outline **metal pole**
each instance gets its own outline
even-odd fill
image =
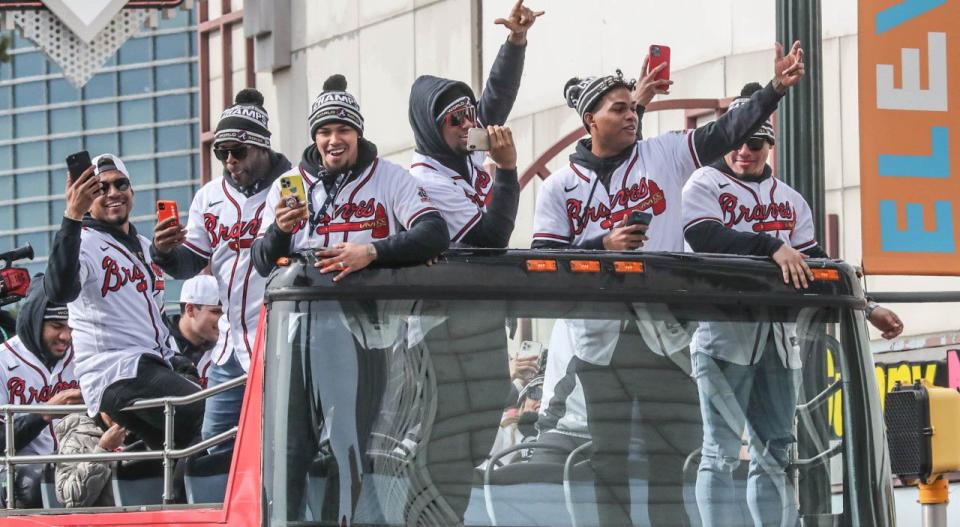
[[[794,41],[799,40],[805,52],[806,76],[784,99],[777,114],[777,143],[776,154],[777,176],[803,195],[810,206],[813,214],[816,238],[823,243],[825,216],[824,203],[823,110],[822,79],[821,0],[777,0],[777,38],[787,52]]]
[[[922,527],[947,527],[947,504],[943,503],[937,504],[922,504]]]
[[[163,459],[163,500],[164,504],[168,504],[173,503],[173,468],[174,460],[170,458],[170,453],[174,448],[173,434],[174,428],[174,416],[175,408],[172,403],[168,401],[164,405],[164,415],[165,419],[164,432]]]
[[[949,483],[944,477],[940,476],[930,484],[922,482],[918,485],[918,501],[921,505],[922,523],[922,527],[947,527],[947,506],[949,495]]]
[[[10,459],[15,455],[14,444],[14,418],[12,412],[8,411],[4,411],[5,438],[5,458],[6,500],[6,509],[14,509],[14,488],[15,482],[14,465],[10,464]]]

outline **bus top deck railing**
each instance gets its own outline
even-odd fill
[[[162,450],[138,452],[113,452],[65,455],[54,454],[16,456],[14,446],[14,414],[64,415],[88,411],[85,405],[18,405],[14,404],[0,405],[0,412],[3,416],[6,435],[4,453],[0,460],[5,470],[6,488],[6,509],[14,509],[14,465],[59,462],[83,462],[163,459],[163,504],[173,503],[173,460],[185,458],[234,438],[239,430],[236,426],[226,431],[183,449],[173,449],[173,436],[175,408],[197,402],[244,384],[248,377],[244,375],[221,384],[189,395],[166,397],[138,401],[120,411],[131,411],[164,407],[164,444]]]

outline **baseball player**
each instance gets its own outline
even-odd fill
[[[213,364],[208,373],[209,386],[213,387],[243,375],[248,370],[262,304],[266,280],[254,270],[250,249],[263,221],[268,193],[272,183],[291,167],[289,159],[271,149],[268,118],[262,93],[248,88],[237,93],[234,105],[222,111],[214,136],[214,155],[224,164],[224,174],[203,186],[194,197],[185,229],[172,220],[157,223],[151,252],[159,266],[176,278],[189,278],[198,274],[209,264],[218,283],[219,298],[223,300],[226,320],[221,322],[221,335],[212,355]],[[202,434],[205,440],[238,424],[244,390],[242,386],[207,398]],[[224,452],[232,448],[233,440],[212,447],[211,452]]]
[[[220,301],[217,281],[212,275],[201,274],[185,281],[182,286],[180,297],[180,313],[170,319],[171,346],[178,353],[188,358],[195,367],[198,383],[203,388],[207,387],[209,370],[212,364],[212,353],[219,339],[221,322],[226,323]],[[225,324],[224,336],[230,329]]]
[[[494,62],[479,104],[470,86],[465,83],[428,75],[419,76],[411,88],[409,106],[409,120],[414,133],[416,148],[410,170],[426,190],[446,221],[452,243],[459,243],[479,247],[506,247],[513,230],[518,207],[520,190],[516,170],[516,151],[510,129],[502,126],[506,121],[516,98],[522,74],[527,40],[526,33],[543,12],[535,12],[523,5],[523,0],[517,0],[508,19],[498,18],[495,23],[505,25],[511,32]],[[479,126],[487,127],[490,143],[489,155],[497,165],[493,179],[484,166],[487,152],[469,150],[467,146],[468,131]]]
[[[120,158],[110,153],[94,157],[93,164],[74,181],[69,178],[66,189],[66,211],[53,245],[43,283],[50,301],[68,304],[75,348],[75,367],[90,417],[102,410],[124,427],[137,433],[154,449],[163,446],[164,417],[161,409],[120,412],[134,400],[196,393],[200,387],[175,373],[171,365],[176,359],[168,343],[169,333],[163,318],[163,274],[152,262],[149,252],[149,240],[140,235],[129,221],[134,198],[130,175]],[[204,407],[198,403],[178,407],[174,437],[178,448],[189,443],[196,437]]]
[[[541,187],[535,211],[533,247],[626,250],[683,251],[681,200],[682,187],[696,167],[713,161],[741,142],[771,114],[788,89],[804,76],[803,52],[797,41],[786,56],[778,43],[772,83],[756,93],[743,107],[695,130],[638,140],[638,100],[652,83],[655,93],[665,93],[669,84],[651,82],[654,71],[648,72],[638,88],[620,75],[568,80],[564,92],[569,107],[576,109],[590,137],[579,142],[568,167],[555,172]],[[637,416],[645,433],[663,426],[654,405],[644,404],[649,386],[666,383],[682,387],[689,383],[684,371],[668,357],[638,351],[648,350],[639,328],[628,325],[612,334],[603,322],[576,321],[573,334],[577,375],[584,391],[589,426],[595,452],[591,462],[595,471],[600,520],[603,525],[630,525],[627,456],[633,400],[640,401]],[[699,424],[696,397],[691,385],[689,400],[678,401],[688,411],[671,417],[685,420],[684,432],[663,430],[676,444],[677,450],[660,455],[651,449],[643,453],[649,465],[657,465],[659,485],[648,494],[648,508],[652,525],[674,523],[676,511],[665,504],[682,502],[682,448]],[[649,214],[629,223],[634,212]]]
[[[78,383],[74,370],[74,352],[71,346],[71,329],[68,323],[68,311],[66,305],[49,302],[43,291],[42,280],[34,279],[21,308],[17,322],[17,335],[0,344],[0,400],[5,404],[31,405],[52,404],[77,404],[82,402]],[[60,417],[37,414],[25,414],[14,417],[14,448],[17,455],[46,455],[55,453],[57,443],[53,428]],[[41,507],[38,492],[42,465],[25,465],[17,468],[17,507]],[[4,417],[0,415],[0,444],[5,445]],[[0,467],[0,477],[5,473]]]
[[[702,322],[693,339],[692,354],[693,372],[698,384],[704,436],[696,490],[698,506],[705,526],[735,524],[741,507],[735,497],[733,472],[738,467],[742,433],[746,429],[750,438],[750,464],[747,498],[754,525],[795,525],[797,506],[791,480],[785,472],[794,435],[794,419],[801,361],[796,324],[780,322]],[[802,195],[774,176],[766,161],[775,141],[772,124],[766,120],[744,143],[726,154],[722,159],[695,171],[683,189],[682,202],[685,239],[692,251],[767,256],[782,268],[784,282],[804,289],[813,278],[804,259],[828,257],[815,238],[812,212]],[[903,327],[893,312],[874,305],[868,318],[891,339],[901,332]],[[758,83],[750,83],[730,106],[732,112],[746,104],[750,95],[761,89]]]
[[[280,181],[273,184],[268,196],[259,235],[253,246],[254,263],[262,276],[269,274],[278,258],[312,248],[320,273],[335,273],[334,282],[375,262],[387,265],[424,263],[440,254],[450,244],[445,222],[424,191],[406,169],[378,157],[376,146],[363,137],[364,121],[357,100],[347,91],[345,77],[335,74],[324,81],[323,90],[312,103],[308,120],[311,143],[304,151],[298,168],[288,174],[303,179],[307,203],[289,203],[281,200]],[[364,452],[367,438],[362,432],[379,413],[382,382],[360,382],[383,367],[383,350],[374,352],[339,328],[336,318],[317,317],[310,320],[311,334],[329,345],[311,347],[311,364],[327,369],[309,373],[314,379],[340,372],[336,383],[320,382],[316,385],[326,427],[330,432],[330,444],[339,469],[339,523],[349,523],[357,502],[362,467],[356,452]],[[305,442],[294,449],[304,456],[312,456],[320,438],[307,432],[290,440]],[[287,506],[291,517],[297,516],[302,495],[291,491]],[[308,422],[315,416],[290,417]],[[306,470],[310,457],[299,464]],[[322,355],[328,350],[337,352],[331,356]],[[366,390],[362,397],[356,392]]]

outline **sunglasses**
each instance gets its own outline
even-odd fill
[[[129,179],[125,178],[120,178],[110,182],[101,182],[101,191],[103,195],[108,194],[111,186],[120,192],[124,192],[130,189],[130,183]]]
[[[745,145],[749,150],[754,151],[759,151],[763,149],[766,139],[758,137],[751,137],[745,141],[741,147]]]
[[[476,109],[472,104],[449,111],[444,117],[445,125],[451,127],[461,127],[467,120],[474,124],[477,122],[476,117]]]
[[[225,162],[232,153],[233,158],[239,161],[245,158],[248,150],[246,146],[236,146],[231,148],[214,148],[213,151],[216,158],[222,162]]]

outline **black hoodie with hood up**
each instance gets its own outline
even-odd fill
[[[506,42],[502,46],[493,64],[479,102],[467,83],[426,75],[418,77],[411,88],[409,106],[409,119],[414,135],[417,152],[432,158],[471,181],[468,155],[458,154],[445,143],[435,116],[443,109],[438,107],[441,100],[450,100],[452,90],[459,96],[467,96],[477,108],[478,119],[481,125],[503,125],[510,114],[518,92],[524,64],[526,45],[517,45]],[[491,194],[491,200],[480,220],[462,239],[465,244],[478,247],[506,248],[513,230],[519,204],[520,189],[516,170],[503,170],[497,167]]]
[[[17,318],[16,329],[17,335],[11,340],[18,339],[23,346],[37,357],[50,370],[58,360],[47,352],[42,342],[43,318],[48,303],[48,299],[44,292],[42,275],[36,275],[30,284],[27,295],[23,301]],[[19,450],[26,446],[39,436],[48,424],[40,414],[25,414],[14,417],[14,449]],[[0,426],[0,445],[5,444],[5,427]]]
[[[384,265],[400,265],[424,263],[447,248],[449,241],[446,223],[439,214],[432,212],[424,214],[415,220],[409,230],[401,231],[385,239],[372,242],[377,252],[377,263]],[[251,249],[251,257],[255,267],[262,276],[267,276],[275,267],[277,259],[290,254],[292,234],[281,231],[274,222],[268,227],[263,236],[255,241]],[[337,177],[345,171],[329,172],[323,167],[322,158],[316,144],[311,144],[304,149],[299,167],[320,181],[328,195],[333,192]],[[353,166],[346,168],[347,176],[342,185],[360,177],[364,172],[377,158],[377,146],[361,136],[358,140],[358,154],[357,161]],[[313,189],[306,190],[310,201]]]

